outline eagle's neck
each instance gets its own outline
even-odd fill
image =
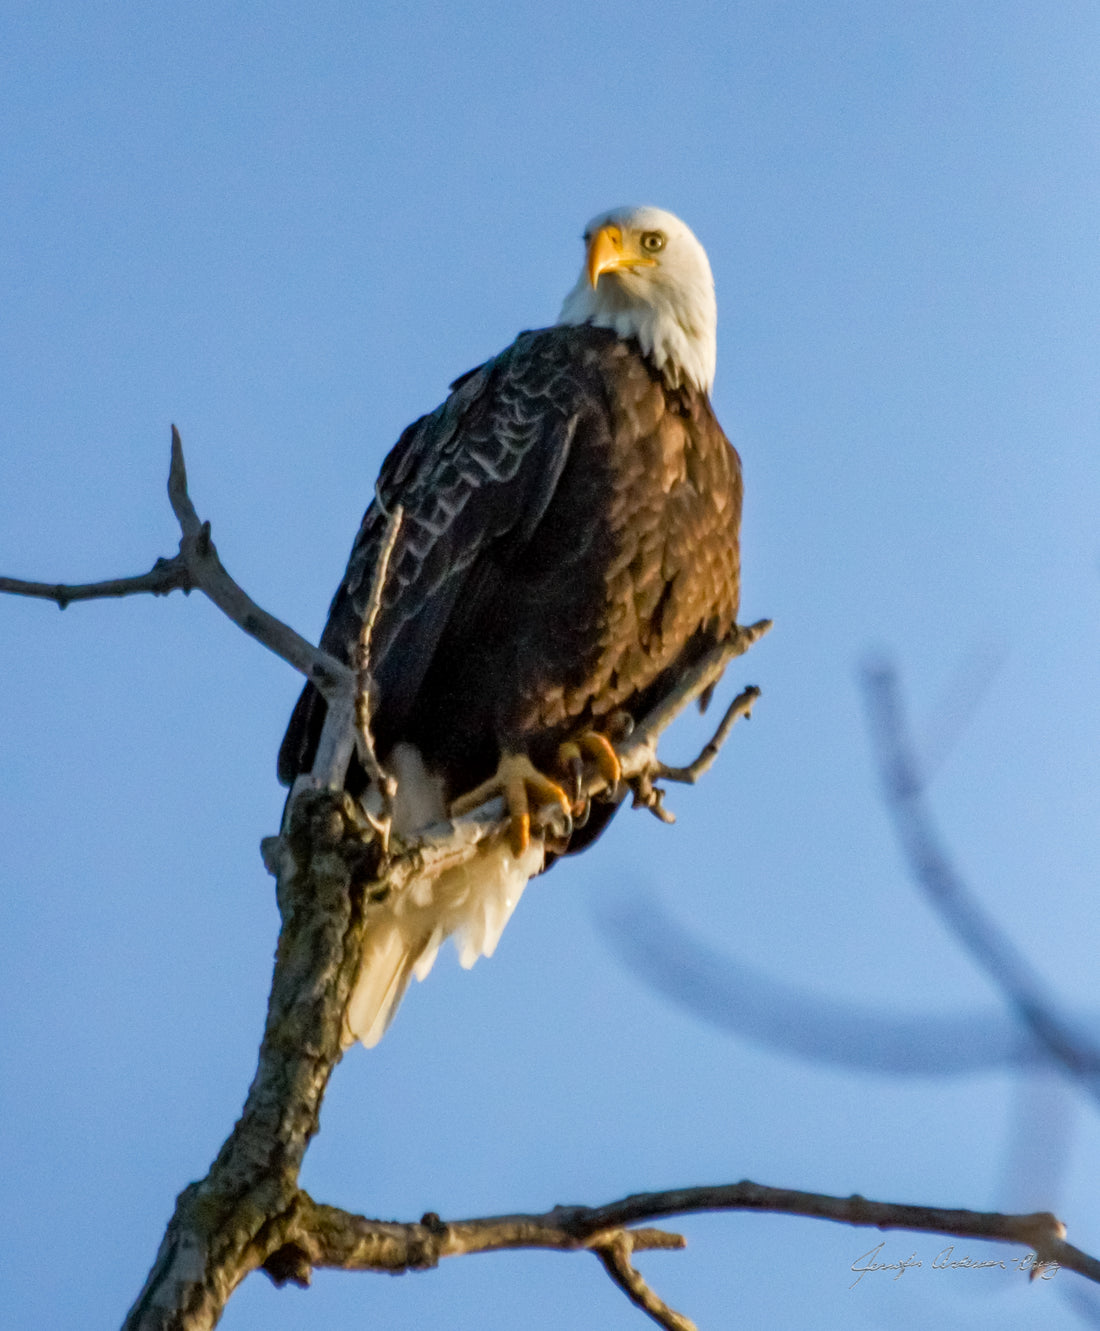
[[[559,325],[590,325],[611,329],[624,339],[634,338],[671,387],[689,384],[708,395],[713,383],[716,361],[716,304],[712,283],[700,280],[655,289],[651,283],[645,286],[631,273],[624,276],[609,273],[602,276],[594,290],[583,274],[565,300],[558,321]]]

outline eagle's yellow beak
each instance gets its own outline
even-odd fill
[[[587,274],[591,287],[596,288],[601,273],[640,266],[655,266],[654,261],[624,239],[621,229],[614,225],[607,225],[592,235],[588,243],[587,258]]]

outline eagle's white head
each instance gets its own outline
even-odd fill
[[[670,384],[686,382],[708,394],[713,383],[716,360],[716,305],[712,273],[705,251],[690,229],[672,213],[652,207],[618,207],[591,220],[585,230],[586,259],[578,281],[565,299],[558,323],[568,325],[590,324],[615,330],[622,338],[635,338]]]

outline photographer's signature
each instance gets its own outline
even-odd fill
[[[1035,1252],[1029,1252],[1019,1257],[1003,1259],[975,1259],[965,1254],[955,1257],[955,1244],[950,1244],[939,1251],[928,1266],[932,1270],[962,1270],[999,1269],[1031,1272],[1033,1277],[1050,1280],[1060,1268],[1057,1263],[1040,1261]],[[879,1257],[885,1245],[885,1240],[854,1261],[850,1269],[858,1275],[849,1287],[853,1288],[868,1274],[879,1272],[894,1272],[893,1280],[898,1280],[907,1270],[924,1267],[925,1263],[913,1253],[907,1258],[892,1262],[880,1261]]]

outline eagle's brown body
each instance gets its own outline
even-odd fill
[[[372,636],[373,719],[382,761],[398,740],[413,743],[452,799],[491,775],[503,751],[527,753],[537,766],[550,766],[559,743],[622,709],[637,716],[697,657],[731,630],[739,603],[740,460],[720,429],[705,393],[690,386],[670,387],[635,343],[600,327],[561,326],[521,335],[503,354],[460,379],[445,404],[407,429],[381,469],[377,499],[367,511],[321,641],[328,652],[350,661],[357,643],[386,522],[385,513],[400,503],[404,514]],[[307,685],[291,720],[280,754],[280,777],[288,782],[311,766],[324,717],[324,700]],[[606,817],[575,836],[573,849],[590,839]]]

